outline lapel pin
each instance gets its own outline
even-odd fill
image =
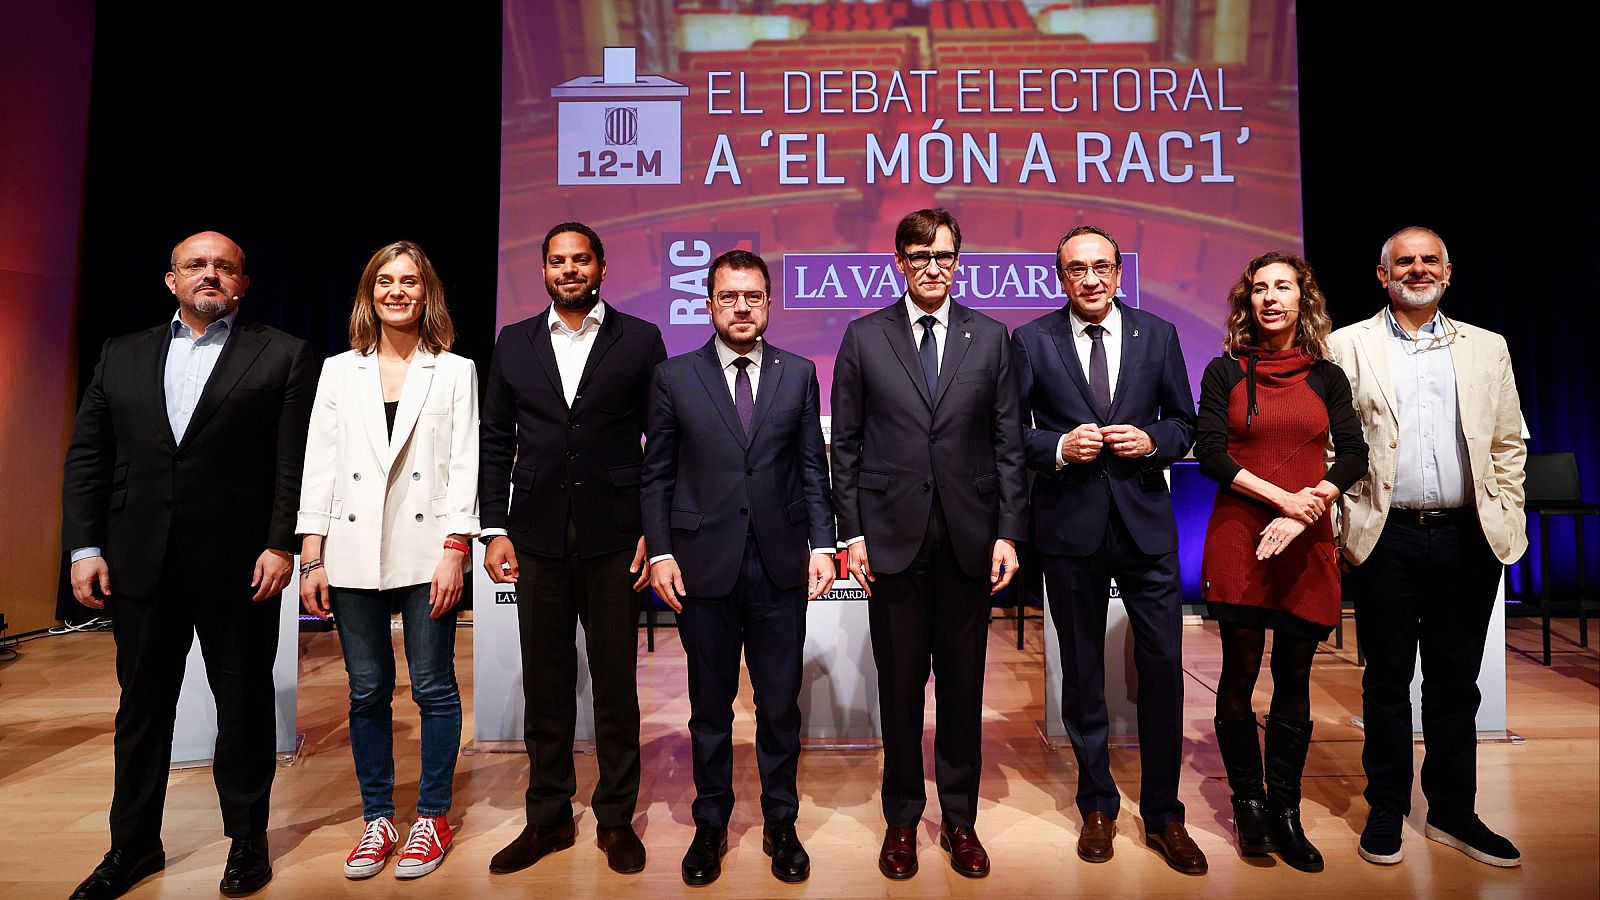
[[[1135,338],[1139,337],[1139,332],[1136,328],[1132,332],[1131,336]]]
[[[963,334],[964,338],[969,339],[971,338],[971,333],[969,332],[963,332]]]

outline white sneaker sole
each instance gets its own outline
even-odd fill
[[[1511,858],[1497,857],[1482,851],[1432,825],[1426,825],[1425,835],[1428,839],[1458,850],[1475,860],[1491,866],[1505,868],[1520,867],[1521,857]]]
[[[1367,862],[1379,865],[1394,865],[1402,861],[1403,855],[1403,850],[1397,850],[1392,854],[1379,854],[1370,852],[1366,848],[1358,846],[1358,852],[1360,857]]]
[[[432,860],[425,863],[408,865],[403,862],[397,863],[394,871],[395,877],[400,880],[419,878],[432,872],[440,866],[450,851],[450,847],[446,846],[441,854]]]
[[[383,859],[376,862],[357,865],[353,865],[347,862],[343,869],[345,877],[351,880],[361,880],[374,876],[384,868],[387,860]]]

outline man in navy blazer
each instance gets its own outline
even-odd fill
[[[938,712],[933,757],[942,821],[940,841],[958,874],[979,878],[989,873],[990,861],[974,830],[981,766],[982,695],[991,594],[1007,587],[1018,568],[1014,542],[1026,536],[1026,481],[1018,407],[1005,326],[950,299],[962,241],[958,223],[942,208],[908,213],[896,227],[896,265],[907,283],[907,294],[891,306],[850,322],[837,357],[832,394],[832,471],[840,533],[849,547],[849,564],[869,595],[869,622],[879,682],[884,754],[882,801],[887,828],[879,859],[879,870],[890,879],[911,878],[917,871],[915,833],[926,804],[922,758],[924,695],[932,663]]]
[[[594,701],[595,739],[599,775],[592,797],[599,846],[613,871],[633,874],[645,868],[646,851],[633,826],[640,780],[639,710],[636,683],[638,592],[648,583],[638,499],[646,402],[651,371],[666,355],[658,326],[614,309],[599,296],[606,269],[603,241],[588,225],[566,221],[551,228],[542,245],[545,285],[553,303],[542,313],[504,328],[497,341],[484,391],[480,431],[479,494],[485,569],[496,583],[517,583],[519,637],[523,670],[525,743],[530,760],[525,829],[490,860],[491,873],[512,874],[575,842],[575,822],[570,801],[578,788],[572,754],[576,716],[576,625],[583,624]]]
[[[732,704],[738,691],[740,650],[743,646],[756,699],[757,761],[762,784],[763,846],[775,877],[792,884],[806,879],[810,862],[795,832],[801,717],[799,707],[807,602],[826,593],[834,579],[835,534],[825,452],[819,423],[819,391],[814,363],[762,341],[770,307],[770,277],[763,259],[747,250],[733,250],[719,256],[710,267],[708,304],[716,333],[700,350],[668,359],[655,368],[649,406],[641,504],[654,588],[675,611],[688,662],[696,834],[681,867],[686,884],[707,884],[718,878],[733,803]]]
[[[1077,803],[1084,820],[1077,853],[1088,862],[1109,861],[1120,803],[1107,750],[1108,714],[1104,696],[1104,644],[1110,579],[1116,578],[1134,634],[1142,782],[1140,802],[1147,842],[1161,852],[1173,868],[1191,875],[1206,871],[1206,859],[1184,829],[1184,807],[1176,797],[1181,754],[1181,608],[1176,527],[1163,468],[1184,456],[1191,446],[1195,423],[1194,404],[1178,337],[1171,323],[1116,300],[1121,274],[1121,251],[1108,233],[1087,224],[1071,231],[1058,243],[1056,272],[1070,304],[1018,328],[1011,341],[1021,400],[1027,461],[1035,476],[1032,492],[1033,540],[1043,558],[1044,574],[1063,665],[1062,714],[1080,770]]]

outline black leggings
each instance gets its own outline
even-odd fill
[[[1266,634],[1263,628],[1223,623],[1221,627],[1223,662],[1217,693],[1216,714],[1219,719],[1253,719],[1252,695],[1261,666]],[[1273,692],[1270,707],[1270,715],[1301,721],[1309,720],[1309,673],[1318,641],[1294,636],[1275,629],[1272,644],[1271,665]]]

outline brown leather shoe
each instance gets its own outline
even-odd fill
[[[971,878],[982,878],[990,873],[990,863],[989,858],[972,827],[952,827],[947,824],[942,826],[939,841],[940,847],[951,853],[951,868],[959,874]]]
[[[516,839],[494,855],[488,867],[493,874],[507,874],[527,868],[549,853],[572,847],[575,839],[575,820],[569,819],[553,829],[539,830],[530,825],[526,826]]]
[[[1077,852],[1080,858],[1091,863],[1104,863],[1113,858],[1113,839],[1116,833],[1116,821],[1097,811],[1088,815],[1084,821],[1077,844]]]
[[[597,846],[607,854],[608,865],[612,870],[622,874],[631,874],[639,872],[645,867],[646,859],[645,847],[630,823],[617,826],[599,827],[597,833]]]
[[[916,844],[916,831],[915,827],[899,828],[892,828],[887,829],[881,850],[878,865],[883,875],[894,880],[909,879],[917,873],[918,867]]]
[[[1206,858],[1198,846],[1189,835],[1183,823],[1174,821],[1169,823],[1159,831],[1146,831],[1146,842],[1161,853],[1171,868],[1185,874],[1205,874],[1208,868]]]

